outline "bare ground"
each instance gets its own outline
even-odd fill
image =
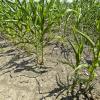
[[[0,100],[71,100],[73,99],[67,98],[64,99],[65,96],[66,98],[66,92],[65,92],[62,94],[56,99],[56,97],[64,87],[63,86],[61,83],[66,84],[67,76],[72,74],[71,68],[65,64],[63,64],[58,61],[65,58],[61,55],[60,54],[58,49],[57,53],[58,51],[58,55],[55,53],[56,51],[53,52],[53,54],[51,54],[54,46],[49,46],[45,48],[45,66],[36,66],[35,59],[35,55],[28,55],[22,50],[17,49],[16,47],[10,44],[6,41],[2,39],[0,39],[0,47],[1,45],[0,52]],[[100,87],[99,70],[98,72],[98,76],[96,84],[95,95],[95,100],[100,100]]]

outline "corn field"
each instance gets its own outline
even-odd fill
[[[35,60],[36,60],[37,65],[45,65],[45,60],[44,51],[45,47],[49,45],[51,43],[55,45],[54,49],[57,47],[61,49],[61,53],[65,54],[64,55],[64,60],[58,61],[65,64],[67,65],[65,66],[70,66],[73,70],[73,74],[70,78],[68,93],[70,93],[72,97],[73,98],[77,98],[77,100],[81,100],[79,96],[81,93],[86,99],[87,100],[94,100],[91,91],[92,91],[94,86],[92,83],[96,78],[97,76],[96,69],[100,67],[100,1],[98,0],[74,0],[71,2],[67,2],[67,0],[59,1],[61,0],[38,0],[40,1],[32,0],[0,0],[0,35],[4,37],[9,41],[10,41],[19,48],[27,51],[28,54],[35,54],[36,56]],[[71,57],[69,55],[68,57],[69,52],[73,53],[74,62],[70,61]],[[87,45],[88,47],[88,53],[84,51]],[[91,61],[87,59],[91,56]],[[91,94],[89,98],[87,94]],[[67,91],[66,87],[64,90]],[[71,50],[68,49],[69,46]],[[85,55],[86,57],[82,56]]]

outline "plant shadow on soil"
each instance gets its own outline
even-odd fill
[[[40,66],[36,65],[36,62],[33,56],[31,57],[24,54],[26,53],[18,51],[14,48],[11,47],[11,45],[5,43],[1,43],[3,44],[0,44],[0,47],[3,49],[10,47],[11,48],[7,50],[0,53],[0,57],[5,57],[5,56],[9,57],[10,55],[11,59],[8,60],[10,61],[7,61],[1,68],[0,66],[0,71],[2,71],[2,72],[1,76],[2,75],[9,72],[13,71],[15,73],[21,72],[25,70],[26,71],[31,71],[37,74],[37,77],[42,74],[47,72],[50,71],[51,68],[49,67],[44,66]],[[67,91],[69,86],[63,83],[60,79],[60,77],[56,77],[56,81],[58,88],[57,87],[48,92],[48,95],[44,96],[44,98],[50,97],[54,96],[55,94],[56,100],[58,100],[57,98],[62,95],[60,100],[70,100],[74,100],[72,96],[71,95],[63,96],[62,93],[63,95],[63,91],[64,92],[68,93],[65,91]],[[86,98],[82,99],[83,100],[94,100],[92,99],[84,99]],[[42,94],[46,94],[44,93],[39,93]],[[42,100],[43,100],[43,98],[41,99]],[[76,100],[78,100],[77,98]]]
[[[58,88],[55,88],[49,92],[48,91],[48,95],[47,95],[43,98],[40,100],[45,100],[45,98],[55,96],[55,100],[59,100],[58,98],[60,97],[60,100],[94,100],[96,100],[92,98],[94,97],[89,97],[84,94],[85,93],[81,94],[81,92],[78,96],[76,95],[71,95],[71,91],[69,91],[69,88],[70,84],[64,84],[60,79],[59,73],[58,75],[57,73],[56,80]],[[66,81],[71,81],[69,79]],[[41,93],[39,94],[43,94],[45,93]],[[77,92],[79,92],[78,90]],[[83,97],[82,98],[82,96],[83,96]]]
[[[9,45],[5,43],[1,43],[0,46],[2,49],[3,52],[0,53],[0,57],[11,57],[8,62],[4,62],[6,63],[1,67],[0,66],[0,71],[5,71],[1,74],[4,74],[8,72],[14,71],[14,73],[20,72],[25,70],[26,71],[32,71],[37,74],[42,74],[48,72],[50,68],[48,67],[43,66],[45,65],[41,66],[43,65],[37,65],[36,63],[36,59],[35,61],[34,57],[27,56],[25,53],[26,52],[22,52],[21,54],[20,49],[19,51],[15,49],[17,48],[13,48]],[[7,47],[10,47],[10,50],[6,50],[4,53],[3,49],[9,48]]]

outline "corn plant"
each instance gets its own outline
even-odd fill
[[[66,91],[70,91],[71,94],[73,98],[75,98],[79,99],[81,94],[86,98],[90,99],[91,98],[93,99],[92,94],[92,90],[94,89],[94,84],[96,83],[93,83],[93,82],[97,76],[96,71],[96,70],[100,65],[100,41],[99,39],[95,42],[86,34],[82,32],[81,32],[74,27],[73,29],[74,41],[73,43],[72,41],[68,39],[68,41],[72,47],[74,54],[75,59],[75,63],[71,63],[70,61],[66,62],[62,62],[68,64],[69,66],[73,68],[74,71],[72,76],[71,77],[71,84],[69,81],[69,89]],[[91,52],[93,56],[91,63],[92,61],[91,65],[89,62],[88,64],[88,61],[83,63],[82,58],[84,57],[82,57],[84,53],[83,50],[85,45],[84,41],[79,39],[79,35],[83,36],[82,37],[81,39],[84,38],[88,41],[92,51]],[[89,95],[90,93],[91,97],[88,97],[88,93]]]
[[[68,60],[67,62],[63,62],[65,63],[72,67],[74,71],[72,78],[71,77],[72,83],[70,87],[72,97],[76,96],[79,100],[79,95],[82,94],[84,95],[84,97],[88,98],[88,93],[91,94],[91,92],[94,86],[92,83],[95,79],[97,75],[96,74],[96,70],[100,65],[100,35],[98,35],[100,31],[100,26],[99,15],[100,3],[99,3],[94,0],[93,0],[90,2],[87,1],[86,3],[88,6],[88,8],[85,8],[84,1],[85,0],[79,0],[81,1],[75,0],[74,1],[71,5],[71,7],[69,15],[70,16],[68,20],[66,21],[72,21],[72,26],[71,24],[72,29],[71,34],[73,36],[72,39],[69,39],[68,37],[68,41],[72,47],[74,53],[75,63],[72,63]],[[93,55],[93,57],[91,61],[93,63],[89,64],[87,59],[84,59],[87,61],[83,63],[82,61],[83,59],[82,55],[84,54],[83,50],[86,44],[87,45],[88,45],[91,50],[91,55]],[[92,26],[95,28],[92,30],[91,30],[88,28]],[[95,39],[94,39],[93,35],[96,34]],[[90,19],[88,20],[87,21],[87,16]],[[74,41],[71,40],[74,38]],[[93,13],[95,10],[95,13],[93,14]],[[90,15],[92,14],[94,15],[92,16]],[[89,27],[85,27],[88,26],[90,26]],[[90,18],[93,17],[92,19]],[[95,29],[95,33],[94,32]],[[91,33],[92,31],[92,35]],[[78,92],[75,92],[76,91]]]
[[[59,24],[62,22],[60,22],[64,14],[65,10],[65,8],[61,10],[60,9],[62,4],[61,4],[59,0],[50,0],[49,2],[46,0],[41,0],[38,2],[37,2],[33,0],[29,0],[29,2],[25,0],[19,1],[21,0],[10,1],[6,0],[2,0],[1,5],[1,18],[2,27],[7,36],[11,38],[16,44],[22,44],[23,42],[24,46],[26,43],[33,45],[33,46],[35,49],[36,54],[37,58],[37,63],[42,64],[43,64],[43,50],[45,34],[52,31],[50,30],[54,25],[58,25],[59,22]]]
[[[97,76],[95,70],[96,72],[97,67],[99,67],[100,65],[99,60],[100,62],[100,40],[98,39],[95,43],[93,40],[92,41],[90,37],[83,33],[77,30],[76,31],[80,34],[85,38],[86,38],[91,45],[93,55],[92,64],[91,65],[87,65],[88,76],[89,74],[88,78],[85,83],[86,87],[85,89],[88,90],[90,87],[91,81],[92,83],[95,78]],[[83,65],[82,64],[82,66],[83,66]]]
[[[16,44],[18,45],[22,45],[23,43],[24,47],[26,44],[31,45],[36,55],[36,60],[38,64],[43,64],[44,62],[44,47],[46,43],[45,40],[49,41],[53,38],[55,42],[63,44],[62,45],[63,48],[65,44],[66,46],[66,40],[72,48],[74,53],[75,63],[71,63],[67,58],[68,62],[66,63],[71,66],[73,68],[74,72],[72,78],[72,83],[70,87],[72,96],[76,95],[74,89],[75,90],[77,86],[79,91],[87,97],[86,93],[90,91],[92,81],[94,80],[96,76],[95,69],[100,66],[100,35],[98,35],[100,32],[100,2],[99,2],[95,0],[75,0],[70,4],[69,4],[64,1],[65,2],[60,2],[60,0],[49,0],[51,1],[45,0],[40,0],[37,2],[34,0],[28,0],[30,1],[24,0],[17,0],[13,1],[9,0],[1,0],[0,3],[0,32],[5,35]],[[92,64],[82,63],[82,60],[83,50],[85,45],[87,45],[90,47],[92,55],[93,55]],[[85,76],[83,74],[84,72],[81,70],[86,69]],[[69,38],[67,31],[69,31],[70,29]],[[95,36],[96,34],[96,38],[94,39],[93,35]],[[77,97],[79,93],[76,93]],[[81,77],[80,75],[81,72]],[[84,89],[83,87],[84,84]]]

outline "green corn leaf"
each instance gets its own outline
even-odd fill
[[[80,47],[80,54],[82,54],[83,50],[83,44],[81,42]]]
[[[74,51],[75,55],[77,55],[77,49],[72,42],[68,39],[68,40],[72,47]]]
[[[8,19],[10,20],[0,20],[3,22],[18,22],[18,20],[12,20]]]
[[[75,68],[74,72],[79,70],[83,68],[87,68],[88,66],[88,64],[80,64],[79,66]]]
[[[95,46],[95,44],[89,36],[82,32],[81,32],[74,27],[73,28],[74,30],[79,33],[88,40],[93,47]]]

